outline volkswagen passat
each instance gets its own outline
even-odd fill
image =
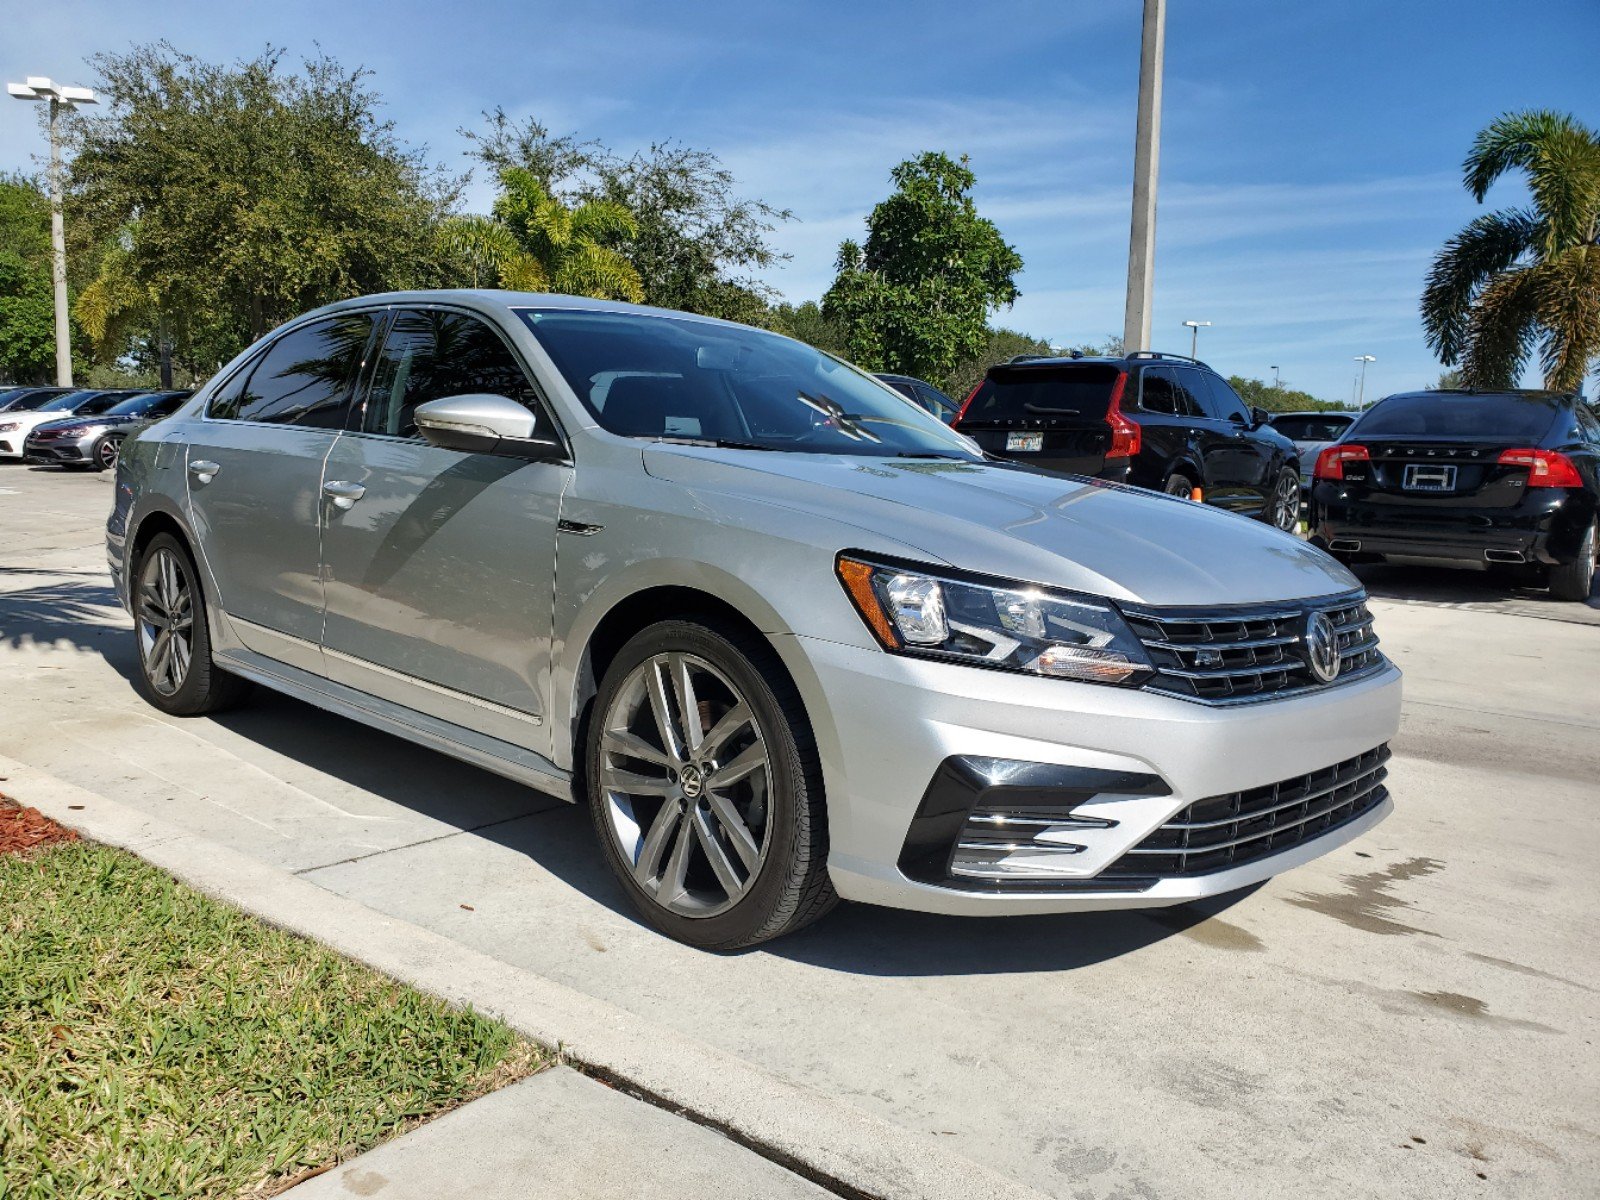
[[[990,461],[967,439],[859,370],[793,340],[721,321],[601,301],[499,292],[422,292],[346,301],[295,320],[238,357],[175,415],[128,438],[107,545],[120,594],[134,615],[143,693],[168,714],[206,714],[238,699],[249,680],[588,805],[605,856],[642,914],[668,934],[709,949],[748,945],[809,923],[841,898],[948,913],[1001,914],[1167,905],[1241,888],[1325,853],[1379,822],[1390,809],[1384,765],[1398,718],[1399,673],[1380,653],[1357,581],[1325,553],[1258,522],[1167,496]]]

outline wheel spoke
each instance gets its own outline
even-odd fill
[[[695,808],[691,815],[694,831],[698,842],[720,884],[731,899],[743,893],[745,885],[719,841],[708,817],[704,811]]]
[[[661,874],[662,859],[679,824],[681,814],[677,803],[666,803],[661,806],[644,839],[634,866],[634,877],[640,884],[649,885]]]
[[[739,702],[726,712],[703,737],[700,747],[702,756],[714,756],[721,747],[738,732],[750,724],[752,719],[750,710],[743,702]]]
[[[173,675],[173,681],[175,686],[180,683],[186,677],[191,658],[191,649],[187,640],[180,636],[174,635],[172,642],[172,648],[169,653],[172,661]]]
[[[717,788],[724,788],[746,777],[755,771],[766,767],[767,761],[763,744],[759,739],[728,763],[720,766],[711,777],[711,785]]]
[[[730,843],[747,871],[753,873],[759,860],[759,845],[733,803],[725,797],[712,793],[708,797],[712,811],[727,834]]]
[[[170,631],[163,629],[158,632],[149,656],[148,668],[153,678],[160,679],[164,675],[166,657],[170,650],[171,636]]]
[[[646,666],[646,684],[650,703],[662,744],[673,761],[683,761],[686,756],[682,742],[672,717],[671,706],[667,693],[668,685],[664,677],[664,663],[656,659]]]
[[[601,773],[601,785],[607,790],[637,796],[667,796],[676,790],[676,785],[666,776],[652,776],[605,767]]]
[[[607,730],[602,736],[602,750],[606,753],[659,765],[664,767],[674,765],[674,761],[668,754],[652,745],[644,739],[625,730]]]
[[[680,899],[686,893],[686,880],[690,851],[696,839],[693,826],[689,820],[679,820],[677,824],[677,835],[671,855],[662,873],[658,896],[663,903],[670,905]]]
[[[683,654],[671,654],[668,660],[684,735],[686,757],[698,754],[703,737],[698,701],[695,693],[688,663]]]

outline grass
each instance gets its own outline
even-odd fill
[[[0,858],[0,1200],[215,1197],[270,1194],[312,1169],[325,1167],[456,1104],[538,1069],[547,1055],[496,1021],[449,1006],[192,890],[126,852],[78,842]]]

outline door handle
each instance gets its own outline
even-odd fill
[[[358,483],[345,481],[328,481],[323,484],[323,490],[337,508],[344,510],[350,509],[356,501],[362,498],[366,490],[364,486]]]
[[[209,483],[220,469],[220,464],[206,460],[197,460],[189,462],[189,471],[196,481],[202,485]]]

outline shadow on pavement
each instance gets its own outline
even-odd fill
[[[100,572],[69,572],[0,566],[0,644],[19,649],[31,645],[55,646],[65,641],[82,650],[100,652],[124,677],[132,677],[133,649],[115,592]],[[19,587],[14,584],[37,575],[53,581]]]
[[[1587,602],[1560,601],[1543,588],[1523,586],[1493,572],[1407,563],[1356,564],[1351,569],[1374,598],[1468,608],[1600,625],[1600,575]]]

